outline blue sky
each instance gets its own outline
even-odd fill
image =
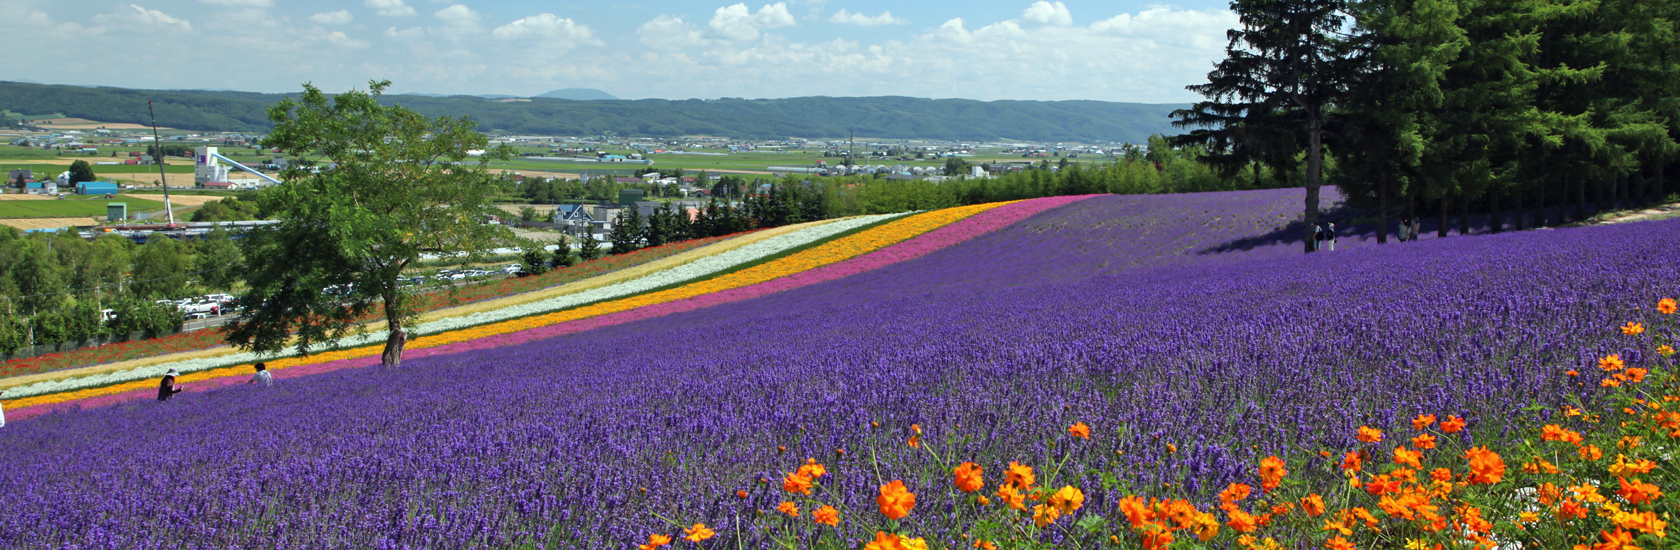
[[[902,95],[939,98],[1060,100],[1075,99],[1156,103],[1195,101],[1183,86],[1200,82],[1223,51],[1225,31],[1237,23],[1226,2],[1205,0],[1175,2],[1081,1],[894,2],[870,0],[798,0],[762,2],[647,0],[632,2],[421,0],[5,0],[0,13],[18,39],[26,28],[35,39],[15,40],[0,66],[0,79],[145,88],[192,88],[276,92],[297,90],[307,80],[331,92],[365,85],[369,79],[391,79],[397,92],[530,95],[561,88],[597,88],[624,98],[684,98]]]

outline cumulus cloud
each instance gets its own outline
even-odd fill
[[[548,50],[567,51],[583,43],[598,44],[589,28],[569,18],[559,17],[553,14],[545,13],[519,19],[494,29],[491,33],[493,37],[504,40],[536,39]]]
[[[346,10],[339,10],[332,12],[323,12],[314,14],[309,18],[315,22],[321,24],[341,25],[350,23],[353,19],[352,14]]]
[[[423,37],[425,34],[425,29],[418,27],[414,27],[400,30],[393,26],[388,28],[382,34],[387,38],[399,40],[410,40]]]
[[[434,13],[434,16],[449,23],[472,23],[477,21],[481,18],[480,14],[461,4],[455,4],[438,11]]]
[[[351,38],[341,31],[333,31],[324,35],[323,39],[332,45],[345,49],[357,50],[369,47],[369,42]]]
[[[412,16],[416,14],[415,10],[409,6],[402,0],[363,0],[366,7],[375,9],[379,15],[386,16]]]
[[[1065,4],[1059,0],[1053,3],[1042,0],[1039,0],[1023,11],[1022,18],[1026,21],[1055,26],[1067,26],[1072,24],[1072,17]]]
[[[679,17],[667,15],[661,15],[647,22],[638,28],[637,34],[642,44],[656,49],[671,50],[702,43],[703,39],[699,31]]]
[[[96,21],[112,24],[126,24],[154,27],[182,32],[191,32],[193,28],[190,22],[169,15],[157,10],[153,10],[132,4],[128,4],[134,13],[121,12],[114,14],[103,14],[95,17]]]
[[[827,20],[834,23],[853,24],[864,26],[892,25],[903,25],[908,24],[907,20],[892,16],[890,11],[884,11],[876,16],[869,16],[862,13],[852,13],[845,9],[841,9]]]
[[[759,37],[761,29],[773,28],[796,25],[796,21],[789,11],[785,2],[778,2],[760,8],[757,12],[751,12],[744,2],[718,8],[707,24],[706,33],[708,37],[734,41],[751,40]]]
[[[273,6],[273,0],[198,0],[202,3],[206,4],[232,6],[264,8],[268,8]]]

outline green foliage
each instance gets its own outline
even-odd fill
[[[111,335],[126,336],[135,332],[144,332],[150,338],[170,332],[180,327],[182,323],[182,316],[176,308],[169,304],[160,304],[150,301],[132,299],[119,301],[107,306],[113,310],[114,318],[106,324]]]
[[[75,160],[70,164],[68,182],[71,187],[81,182],[96,181],[97,177],[89,163],[83,160]]]
[[[192,215],[190,221],[199,222],[243,221],[259,219],[260,206],[258,202],[242,200],[234,197],[228,197],[217,201],[205,203]]]
[[[268,111],[275,127],[262,144],[336,166],[319,172],[306,163],[295,163],[282,177],[288,184],[264,189],[260,202],[281,221],[270,230],[252,234],[242,242],[249,290],[227,337],[230,343],[259,352],[277,351],[290,343],[306,354],[312,345],[335,342],[358,328],[355,320],[380,305],[390,334],[381,363],[398,366],[407,335],[404,328],[418,313],[409,288],[399,285],[400,275],[426,252],[461,253],[469,262],[514,239],[505,227],[484,222],[498,213],[491,201],[505,190],[487,171],[486,162],[510,158],[507,146],[491,148],[472,120],[447,117],[429,118],[406,107],[381,103],[381,95],[390,82],[372,82],[368,91],[358,90],[331,96],[306,83],[301,97],[280,102]],[[486,150],[484,156],[469,160],[470,150]]]
[[[199,282],[208,289],[218,291],[230,290],[240,281],[241,273],[240,265],[242,260],[238,246],[233,243],[227,230],[218,225],[197,243],[198,252],[195,261]]]
[[[580,248],[579,255],[580,260],[587,261],[599,258],[603,256],[600,246],[603,243],[596,239],[592,231],[586,230],[579,239],[579,244]]]
[[[135,258],[129,289],[138,297],[151,299],[179,297],[185,295],[190,263],[187,254],[186,246],[173,239],[154,233],[140,249]]]
[[[608,235],[611,245],[610,254],[621,254],[631,252],[642,247],[645,229],[642,216],[633,204],[621,209]]]
[[[561,236],[557,241],[557,248],[549,262],[550,266],[557,269],[570,267],[576,264],[576,257],[572,252],[568,240],[565,236]]]
[[[519,209],[519,215],[521,220],[528,221],[533,221],[538,219],[538,215],[537,210],[533,207],[527,206]]]
[[[426,116],[466,116],[478,121],[481,128],[519,134],[564,135],[600,135],[608,133],[655,136],[722,135],[752,139],[845,137],[849,131],[876,137],[954,140],[1113,141],[1142,142],[1149,134],[1169,132],[1167,113],[1183,105],[1160,105],[1090,101],[982,101],[899,97],[682,100],[577,101],[543,98],[507,103],[475,97],[386,96],[378,99],[389,106],[397,101]],[[149,124],[144,102],[154,99],[159,123],[170,127],[194,130],[262,132],[274,123],[265,114],[271,105],[298,94],[264,94],[240,92],[134,90],[12,83],[0,83],[0,104],[22,112],[51,112],[105,122]]]
[[[550,255],[540,243],[531,242],[524,245],[520,256],[524,273],[534,276],[544,274],[550,270]]]

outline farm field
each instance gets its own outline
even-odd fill
[[[1674,330],[1651,306],[1680,290],[1680,275],[1667,260],[1680,236],[1680,219],[1380,245],[1346,237],[1334,253],[1302,255],[1295,241],[1299,189],[1208,194],[1055,198],[884,219],[705,278],[543,313],[421,337],[400,369],[370,368],[354,352],[286,363],[271,390],[229,387],[187,392],[172,402],[118,401],[20,419],[0,436],[0,494],[17,495],[0,512],[0,538],[57,547],[630,547],[701,521],[718,534],[707,546],[764,548],[799,540],[812,546],[856,547],[883,526],[884,486],[896,479],[919,497],[891,527],[947,549],[1011,533],[1063,548],[1138,543],[1123,518],[1144,517],[1128,495],[1181,499],[1210,511],[1231,483],[1276,486],[1255,464],[1274,454],[1289,464],[1285,490],[1320,486],[1336,510],[1368,491],[1349,487],[1336,466],[1349,449],[1367,449],[1373,475],[1414,431],[1440,435],[1439,463],[1463,473],[1463,451],[1479,444],[1509,450],[1565,405],[1601,404],[1601,359],[1611,353],[1642,369],[1665,365],[1651,341]],[[1067,507],[1081,516],[1041,530],[996,487],[1015,463],[1032,466],[1045,493],[1023,507]],[[1325,519],[1273,509],[1262,534],[1323,546]],[[971,460],[983,470],[990,508],[953,486],[952,467]],[[1442,539],[1371,503],[1386,529]],[[1529,540],[1512,517],[1494,517],[1501,537]],[[1535,483],[1511,457],[1504,489]],[[1463,420],[1463,430],[1414,424],[1422,414]],[[820,503],[839,509],[837,526],[809,521]],[[1295,501],[1243,496],[1244,510]],[[157,438],[160,424],[190,430],[192,437]],[[1615,329],[1632,320],[1651,327],[1647,338]],[[1479,468],[1455,492],[1490,483]],[[822,474],[794,473],[808,458],[825,466]],[[1244,525],[1227,509],[1213,525]],[[1056,487],[1083,487],[1075,505]],[[1361,428],[1392,434],[1377,446]],[[1564,372],[1579,369],[1591,384],[1576,384]],[[1219,535],[1228,545],[1241,529],[1229,526]],[[800,495],[800,475],[819,490]],[[189,527],[156,530],[158,519]]]
[[[127,203],[129,214],[161,210],[163,206],[162,202],[125,195],[118,195],[114,198],[107,199],[102,196],[86,196],[70,195],[66,198],[54,200],[8,200],[0,201],[0,218],[53,218],[64,217],[105,216],[107,204],[116,202]]]

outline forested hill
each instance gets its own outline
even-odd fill
[[[604,100],[580,101],[546,98],[507,102],[468,96],[436,97],[397,95],[384,97],[385,102],[398,102],[427,115],[471,116],[483,131],[504,131],[512,134],[661,136],[710,135],[750,139],[794,137],[842,138],[851,131],[866,137],[965,140],[1013,139],[1047,142],[1144,141],[1151,133],[1176,134],[1166,114],[1187,106],[1090,101],[985,101],[896,97],[810,97],[763,100]],[[266,109],[285,95],[242,92],[181,90],[159,91],[0,82],[0,108],[27,115],[56,113],[103,122],[149,124],[146,101],[153,100],[159,126],[193,130],[258,132],[267,130]]]

